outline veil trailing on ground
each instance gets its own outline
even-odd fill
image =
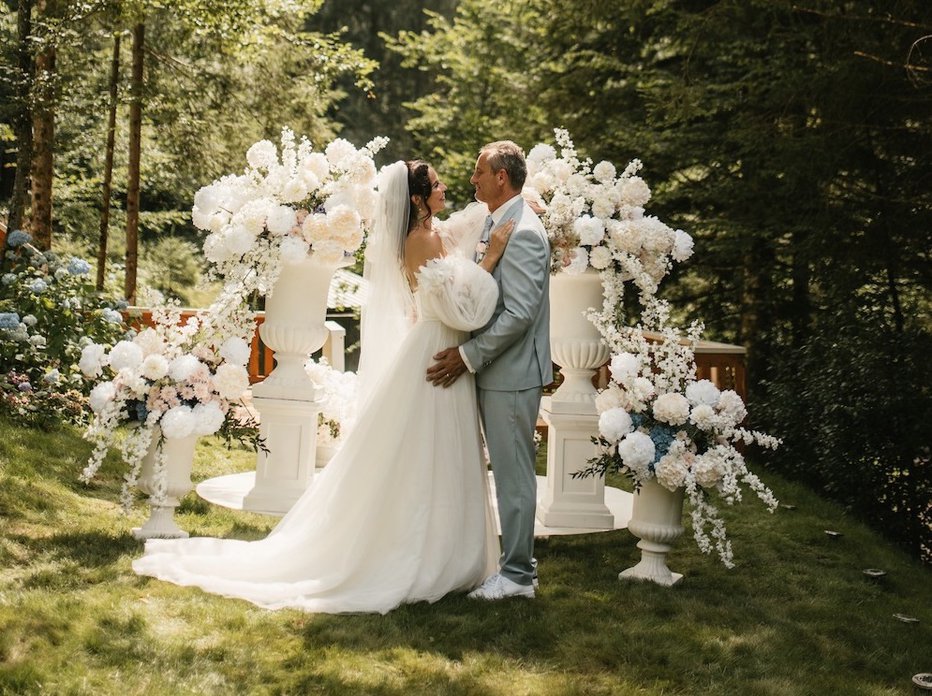
[[[396,356],[397,351],[412,325],[414,316],[414,299],[406,278],[404,268],[404,245],[409,222],[408,168],[405,162],[398,161],[381,168],[378,181],[379,207],[374,229],[365,251],[364,276],[367,282],[367,293],[361,316],[361,351],[358,371],[359,379],[359,405],[364,404]]]

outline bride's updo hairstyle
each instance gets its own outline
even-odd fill
[[[422,160],[411,160],[406,162],[408,169],[408,187],[409,197],[419,197],[421,201],[421,207],[412,200],[410,202],[409,223],[408,230],[412,229],[422,222],[430,217],[431,213],[427,205],[427,201],[433,191],[429,176],[429,165]]]

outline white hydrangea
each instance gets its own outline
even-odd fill
[[[712,406],[705,404],[695,405],[690,414],[689,420],[700,429],[708,431],[712,429],[716,423],[716,413]]]
[[[357,151],[354,145],[345,139],[337,138],[327,145],[325,152],[326,158],[331,166],[345,169],[349,166]]]
[[[672,392],[659,395],[655,400],[653,404],[653,414],[656,419],[662,422],[676,426],[685,423],[689,417],[690,409],[689,401],[682,395],[678,393]]]
[[[718,404],[720,396],[720,391],[710,380],[704,379],[692,383],[687,386],[685,392],[686,397],[692,405],[706,404],[713,407]]]
[[[149,326],[141,331],[133,338],[133,342],[140,347],[145,357],[157,353],[164,353],[166,346],[165,342],[156,330]]]
[[[623,464],[637,474],[645,474],[648,470],[649,465],[653,462],[655,455],[655,446],[649,435],[640,431],[634,431],[625,436],[618,445],[618,453],[622,460]]]
[[[305,177],[309,189],[314,190],[320,185],[320,181],[322,181],[328,177],[330,170],[330,165],[326,156],[321,153],[310,153],[307,157],[303,159],[300,166],[301,170]],[[311,185],[315,178],[317,181],[316,185]],[[312,180],[308,175],[314,176]]]
[[[266,221],[266,225],[270,233],[274,235],[284,235],[288,234],[297,222],[295,210],[289,206],[281,205],[270,208]]]
[[[270,140],[262,140],[253,144],[247,151],[246,157],[249,165],[255,169],[267,169],[278,163],[278,155],[276,146]]]
[[[632,398],[643,404],[653,397],[656,391],[653,383],[650,379],[643,377],[636,377],[632,382],[629,388]]]
[[[586,215],[584,215],[574,221],[573,228],[580,239],[580,244],[591,246],[598,244],[604,239],[605,233],[605,226],[601,219]]]
[[[692,468],[697,484],[704,488],[711,488],[719,485],[728,469],[728,459],[725,447],[718,446],[709,449],[704,455],[697,456]]]
[[[526,162],[529,175],[532,176],[538,172],[545,164],[556,158],[556,151],[550,144],[538,143],[527,153]]]
[[[309,214],[302,223],[302,234],[305,240],[312,245],[318,242],[329,238],[330,234],[326,215],[320,214]]]
[[[687,233],[679,229],[675,231],[675,236],[672,253],[672,258],[678,262],[683,262],[689,259],[693,253],[694,242],[692,237]]]
[[[609,368],[613,380],[621,384],[626,385],[634,379],[638,374],[640,370],[640,359],[637,355],[627,352],[623,352],[616,355],[612,356]]]
[[[89,395],[89,405],[94,413],[100,413],[106,405],[113,401],[116,392],[114,384],[109,381],[98,383],[92,390]]]
[[[332,235],[339,238],[350,235],[359,229],[361,225],[361,220],[359,214],[350,207],[341,204],[327,211],[327,223]]]
[[[183,382],[189,379],[199,367],[201,363],[194,355],[188,354],[184,354],[175,358],[170,362],[169,369],[169,374],[172,379],[177,382]]]
[[[639,254],[642,248],[642,241],[641,234],[636,223],[629,220],[616,221],[611,219],[608,224],[609,237],[620,250],[633,255]]]
[[[616,205],[613,199],[607,195],[603,195],[595,194],[592,204],[592,212],[594,216],[603,220],[611,218],[616,209]]]
[[[650,188],[642,178],[634,176],[620,182],[620,195],[623,202],[628,205],[634,207],[642,207],[650,200],[651,194]]]
[[[109,356],[109,361],[110,365],[114,371],[118,371],[124,368],[135,369],[141,364],[144,356],[141,348],[131,341],[124,340],[117,343],[111,350]]]
[[[88,343],[82,350],[79,362],[79,368],[84,375],[89,378],[95,378],[101,376],[102,368],[107,362],[106,350],[104,346],[94,343]]]
[[[744,403],[740,396],[733,390],[726,390],[721,392],[716,408],[730,419],[735,424],[741,423],[747,415],[747,411]]]
[[[230,364],[227,363],[219,365],[213,379],[214,388],[221,397],[230,400],[235,400],[240,398],[249,386],[249,377],[246,368],[240,365]]]
[[[158,380],[164,377],[168,372],[169,365],[167,360],[160,354],[154,353],[145,357],[142,364],[141,371],[142,375],[147,379],[154,381]]]
[[[609,183],[613,182],[616,176],[616,168],[611,162],[605,161],[600,161],[593,169],[593,175],[598,182],[605,183]]]
[[[600,245],[592,249],[589,254],[589,262],[592,267],[597,270],[603,270],[609,267],[612,262],[612,253],[607,247]]]
[[[251,353],[251,348],[248,342],[242,338],[237,336],[233,336],[226,339],[219,349],[219,353],[222,358],[229,363],[236,365],[244,365],[247,363]]]
[[[569,264],[563,267],[563,271],[571,275],[578,275],[584,273],[588,266],[589,261],[587,249],[581,247],[577,247],[572,250]]]
[[[313,244],[313,250],[314,256],[323,263],[337,263],[344,258],[344,250],[343,246],[336,242],[326,239]]]
[[[595,406],[598,413],[604,412],[614,408],[621,408],[623,405],[623,395],[617,384],[610,383],[607,388],[598,393],[595,399]]]
[[[678,453],[669,453],[661,457],[655,466],[655,476],[658,483],[671,491],[675,491],[684,485],[689,472],[682,456]]]
[[[234,256],[241,256],[251,250],[255,242],[255,235],[245,227],[239,226],[235,226],[229,230],[222,240],[227,257]]]
[[[308,195],[311,188],[310,183],[318,183],[308,177],[301,176],[291,178],[282,189],[280,195],[281,199],[287,203],[296,203],[305,199]]]
[[[287,264],[294,264],[299,263],[307,258],[310,247],[307,241],[302,238],[289,235],[282,238],[280,246],[280,251],[283,262]]]
[[[269,213],[276,204],[268,198],[260,198],[247,201],[233,217],[231,222],[235,226],[249,232],[255,237],[261,234],[265,228],[266,219]]]
[[[193,424],[192,433],[201,436],[206,436],[211,435],[218,431],[224,422],[225,416],[218,402],[213,401],[206,403],[200,403],[195,405],[192,410]]]
[[[162,415],[159,423],[164,437],[170,439],[179,439],[187,437],[193,433],[195,422],[192,410],[189,406],[183,405],[179,405],[171,408]]]
[[[600,414],[598,427],[601,435],[610,442],[616,442],[630,432],[633,427],[630,415],[624,410],[620,408],[612,408]]]

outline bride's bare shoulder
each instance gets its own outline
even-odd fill
[[[412,273],[432,259],[443,256],[444,252],[442,240],[436,232],[431,230],[415,229],[410,232],[405,241],[405,264]]]

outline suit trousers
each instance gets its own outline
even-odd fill
[[[495,482],[501,529],[502,554],[500,562],[500,573],[520,585],[531,585],[534,571],[533,553],[536,506],[536,485],[534,433],[537,422],[542,392],[541,387],[518,391],[501,391],[478,389],[478,403]]]

